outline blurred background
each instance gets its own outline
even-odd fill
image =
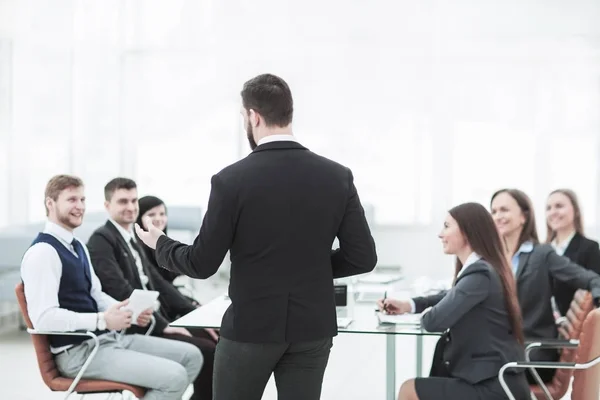
[[[239,113],[241,84],[258,73],[271,72],[288,81],[295,100],[294,132],[300,142],[311,150],[351,167],[377,244],[380,265],[400,266],[407,277],[452,278],[452,259],[443,255],[437,236],[448,208],[464,201],[479,201],[487,207],[492,193],[502,187],[519,187],[532,197],[538,217],[539,232],[545,237],[544,203],[551,190],[561,187],[573,188],[581,202],[587,236],[597,240],[600,211],[600,2],[592,0],[419,1],[389,0],[361,1],[193,0],[0,0],[0,230],[9,235],[13,227],[44,221],[43,192],[48,178],[61,172],[81,176],[86,184],[88,213],[103,212],[103,186],[116,175],[136,179],[140,193],[160,196],[169,207],[188,206],[206,208],[212,174],[250,153]]]

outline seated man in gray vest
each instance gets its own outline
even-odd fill
[[[203,363],[202,354],[195,346],[182,342],[140,335],[122,335],[116,331],[128,328],[132,323],[131,311],[122,309],[128,301],[118,302],[102,291],[101,285],[91,265],[87,248],[73,236],[73,230],[81,225],[85,209],[85,200],[83,183],[79,178],[66,175],[57,175],[48,182],[45,193],[45,203],[48,219],[44,232],[39,234],[23,257],[21,269],[29,315],[35,329],[61,332],[83,330],[93,331],[99,338],[99,347],[96,355],[84,373],[83,378],[116,381],[147,388],[145,400],[158,399],[165,400],[180,399],[189,385],[198,375]],[[51,335],[49,339],[58,369],[65,377],[75,377],[91,352],[94,344],[92,339],[87,339],[83,336]],[[145,310],[135,322],[147,327],[153,310]]]

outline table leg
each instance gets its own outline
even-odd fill
[[[392,334],[388,334],[386,337],[386,400],[396,400],[396,335]]]
[[[423,361],[423,336],[421,335],[417,335],[416,338],[417,343],[416,344],[416,377],[422,377],[423,375],[422,367]]]

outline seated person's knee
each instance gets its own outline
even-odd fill
[[[419,400],[417,394],[416,395],[415,383],[414,379],[411,379],[406,381],[401,385],[398,397],[398,400]]]
[[[186,359],[185,360],[184,365],[188,371],[189,376],[191,381],[195,379],[201,370],[204,363],[204,357],[200,349],[193,345],[189,345],[190,348],[186,355]]]
[[[160,389],[166,392],[180,392],[182,393],[186,390],[190,383],[188,372],[182,365],[177,363],[173,363],[168,369],[165,369],[163,378],[165,379],[160,384]]]

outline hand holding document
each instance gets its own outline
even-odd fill
[[[132,321],[137,321],[139,314],[148,309],[154,309],[154,305],[159,296],[159,292],[155,291],[142,290],[136,289],[132,293],[129,299],[129,304],[123,308],[132,312]]]

